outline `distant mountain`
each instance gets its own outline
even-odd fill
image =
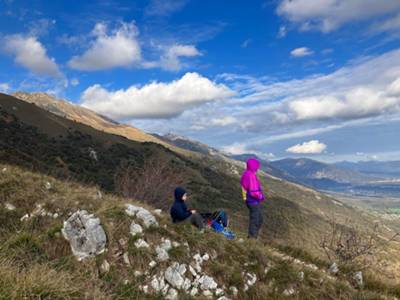
[[[198,141],[196,141],[186,137],[177,135],[170,133],[165,135],[151,134],[158,139],[170,144],[178,147],[184,149],[191,151],[196,152],[207,155],[216,156],[223,156],[223,154],[218,150],[209,146]]]
[[[339,162],[334,164],[339,167],[346,168],[362,173],[376,176],[389,178],[394,177],[400,177],[400,161],[366,161],[352,162],[345,161]]]

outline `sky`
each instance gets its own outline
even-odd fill
[[[34,1],[0,0],[0,92],[42,91],[85,107],[116,120],[150,132],[162,134],[171,133],[188,137],[233,154],[254,153],[268,159],[278,159],[286,157],[307,157],[329,162],[345,160],[400,160],[400,0],[264,0],[256,1],[163,0],[119,1],[111,0],[91,1]]]

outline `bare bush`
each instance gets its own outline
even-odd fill
[[[359,268],[364,269],[369,267],[372,260],[371,259],[390,242],[394,240],[399,234],[397,233],[387,240],[382,239],[379,235],[379,225],[376,223],[370,232],[364,232],[356,227],[350,222],[344,225],[337,223],[335,219],[330,220],[330,231],[323,239],[320,245],[331,262],[336,261],[343,265],[350,264],[357,265]]]
[[[166,202],[161,199],[170,199],[176,186],[183,185],[187,182],[183,173],[182,170],[169,159],[158,156],[154,156],[145,160],[143,167],[139,167],[130,165],[120,167],[115,176],[115,184],[117,192],[118,192],[125,197],[145,201],[151,204],[161,204]]]

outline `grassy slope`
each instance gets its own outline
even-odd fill
[[[150,272],[148,276],[136,277],[132,274],[137,270],[146,271],[151,260],[155,258],[154,250],[137,250],[133,245],[135,239],[128,234],[131,220],[123,211],[126,202],[147,207],[145,204],[107,194],[100,199],[96,187],[87,187],[71,182],[63,182],[47,176],[25,171],[21,168],[0,164],[0,169],[6,168],[0,175],[0,264],[0,299],[162,299],[154,295],[143,295],[137,287],[147,280],[154,273],[167,266],[164,262]],[[389,291],[384,285],[375,283],[374,288],[357,291],[350,287],[345,280],[328,278],[323,272],[311,269],[284,256],[277,250],[256,242],[227,241],[223,237],[210,232],[200,235],[190,226],[179,226],[171,225],[167,216],[158,217],[161,227],[145,230],[145,239],[154,245],[160,243],[162,237],[183,243],[188,242],[191,250],[189,254],[183,247],[175,248],[170,254],[172,260],[187,263],[194,254],[215,251],[218,257],[205,265],[206,272],[214,277],[220,285],[234,285],[240,290],[238,299],[283,299],[282,292],[291,285],[298,293],[287,298],[294,299],[383,299],[382,295]],[[80,263],[72,256],[69,245],[61,236],[60,231],[64,219],[78,209],[86,209],[100,218],[108,237],[107,252],[95,258]],[[19,221],[24,214],[32,212],[39,203],[48,211],[62,215],[58,219],[36,216],[24,222]],[[244,270],[257,273],[259,280],[247,293],[243,292],[243,283],[240,274]],[[317,263],[322,267],[325,263],[301,252],[291,252],[304,260]],[[113,255],[120,250],[128,252],[132,267],[125,265],[121,258]],[[100,266],[105,258],[111,265],[111,270],[105,274],[100,271]],[[12,203],[16,208],[15,212],[4,209],[4,203]],[[45,189],[46,182],[51,182],[52,189]],[[301,271],[305,274],[303,281],[298,277]],[[121,247],[120,239],[128,243]],[[270,268],[268,274],[263,273],[266,267]],[[182,299],[191,299],[182,294]]]
[[[105,133],[79,123],[56,116],[33,105],[2,94],[1,99],[0,134],[0,161],[11,163],[34,169],[42,173],[53,174],[61,178],[72,178],[81,182],[97,184],[103,189],[113,192],[115,171],[120,165],[128,163],[140,167],[146,158],[164,156],[178,166],[179,171],[189,178],[188,187],[193,196],[191,205],[201,210],[226,209],[231,217],[234,229],[242,232],[246,230],[247,212],[240,196],[239,176],[230,171],[235,167],[240,175],[241,169],[229,162],[205,157],[202,160],[181,156],[159,145],[151,143],[138,143],[119,136]],[[265,241],[279,242],[285,245],[295,245],[318,255],[322,254],[318,246],[322,236],[329,228],[329,220],[334,216],[341,223],[351,220],[364,231],[368,231],[373,225],[374,218],[315,191],[261,174],[268,197],[264,210],[265,222],[263,234]],[[384,255],[389,258],[391,270],[399,274],[398,255],[392,255],[399,247],[395,247]],[[154,205],[165,209],[171,204],[168,196],[158,200]],[[99,157],[99,162],[93,162],[88,155],[88,147],[95,148]],[[383,236],[388,236],[391,232],[383,232]]]

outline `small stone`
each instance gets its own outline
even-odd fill
[[[302,271],[300,272],[299,273],[299,280],[302,281],[304,280],[304,272]]]
[[[139,277],[143,275],[143,272],[137,270],[134,272],[134,276],[136,277]]]
[[[162,212],[162,210],[160,209],[156,209],[152,211],[156,214],[156,215],[161,216]]]
[[[109,272],[110,268],[110,265],[107,260],[104,260],[100,267],[101,271],[104,273],[105,273]]]
[[[176,248],[180,246],[180,243],[175,241],[173,241],[172,244],[173,247]]]
[[[294,295],[296,292],[293,287],[290,287],[284,290],[283,295],[287,297],[290,296]]]
[[[354,273],[352,278],[353,278],[355,285],[359,288],[360,288],[364,285],[363,280],[363,275],[361,271],[357,271],[359,272]]]
[[[56,219],[60,216],[59,215],[58,213],[54,213],[52,217],[55,219]]]
[[[238,293],[238,289],[234,286],[231,286],[229,289],[233,296],[236,297],[237,297]]]
[[[178,271],[182,276],[186,273],[187,269],[187,268],[185,264],[181,264],[180,266],[179,264]]]
[[[2,170],[2,174],[3,173],[7,172],[7,168],[5,166]]]
[[[142,291],[146,294],[148,294],[148,285],[144,285],[143,287],[142,285]]]
[[[193,287],[190,292],[190,296],[195,297],[198,293],[198,288],[194,287]]]
[[[165,298],[165,299],[170,300],[177,300],[178,298],[178,294],[177,290],[174,289],[174,288],[170,288],[172,289],[169,289],[168,293]]]
[[[143,230],[141,226],[142,225],[137,224],[134,222],[132,222],[130,226],[130,234],[133,236],[135,236],[139,234],[142,234]]]
[[[215,292],[215,295],[218,296],[222,296],[224,294],[224,290],[220,288],[217,288]]]
[[[99,190],[97,190],[97,199],[102,199],[103,197],[102,192]]]
[[[129,266],[131,265],[130,262],[129,257],[127,252],[126,251],[123,255],[123,260],[125,264]]]
[[[194,268],[190,265],[189,264],[189,269],[190,273],[194,276],[192,277],[196,277],[197,274]]]
[[[50,190],[52,187],[52,185],[48,180],[45,184],[45,188],[48,190]]]
[[[246,283],[244,286],[244,289],[243,289],[245,292],[248,291],[249,287]]]
[[[118,242],[122,247],[126,245],[127,243],[128,242],[124,239],[122,238],[118,240]]]
[[[168,251],[172,249],[172,244],[170,240],[169,239],[165,239],[160,245],[160,247],[166,251]]]
[[[187,278],[186,277],[182,287],[185,291],[188,291],[190,289],[191,285],[191,281]]]
[[[202,264],[203,260],[201,256],[199,255],[201,254],[195,254],[193,257],[193,258],[197,263]]]
[[[169,256],[167,251],[159,246],[157,246],[155,250],[156,250],[157,256],[157,260],[161,262],[163,262],[169,260]]]
[[[17,208],[15,206],[10,203],[5,203],[4,205],[6,209],[10,211],[13,211]]]
[[[238,241],[238,243],[244,243],[244,239],[242,238],[241,237]]]
[[[335,261],[330,267],[328,270],[328,272],[332,275],[337,275],[339,273],[339,269]]]
[[[199,281],[201,289],[204,290],[215,290],[217,287],[218,286],[214,279],[212,277],[205,275],[203,275],[200,279]]]
[[[211,251],[211,259],[215,260],[216,258],[217,260],[218,255],[217,251],[213,249]]]
[[[203,290],[203,295],[208,298],[212,298],[213,294],[211,291],[207,290],[205,290],[204,292]]]
[[[247,280],[247,284],[248,286],[252,286],[256,283],[257,279],[257,278],[256,274],[252,273],[247,273],[246,275],[248,279]]]
[[[167,284],[166,283],[162,290],[162,295],[165,297],[167,294],[170,286]]]
[[[151,261],[149,264],[150,269],[151,268],[154,268],[157,264],[155,261]]]
[[[231,300],[225,296],[223,296],[217,299],[218,300]]]
[[[144,240],[142,239],[140,239],[138,240],[133,244],[138,248],[149,248],[149,244]]]
[[[202,256],[202,260],[204,261],[208,261],[210,258],[209,254],[207,253],[206,253]]]

